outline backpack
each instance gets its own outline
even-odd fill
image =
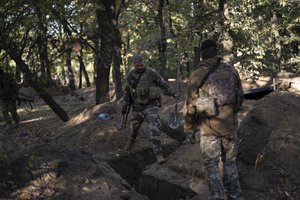
[[[235,76],[232,70],[230,65],[223,64],[220,67],[220,61],[213,66],[213,67],[209,69],[206,75],[200,85],[198,92],[199,96],[196,101],[196,106],[198,111],[202,116],[207,117],[212,117],[217,116],[219,112],[217,107],[229,104],[235,104],[236,102],[237,85],[237,81]],[[205,83],[208,89],[205,91],[202,87]]]
[[[236,78],[233,72],[232,71],[231,66],[225,64],[224,67],[219,67],[215,72],[211,74],[207,81],[208,88],[208,96],[215,98],[217,106],[221,106],[229,104],[234,104],[236,101],[237,83]]]

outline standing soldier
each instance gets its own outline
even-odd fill
[[[126,79],[126,82],[124,94],[124,99],[125,103],[122,109],[122,114],[126,114],[127,106],[132,103],[131,135],[127,145],[126,146],[126,150],[130,150],[133,146],[136,140],[137,135],[141,125],[145,119],[146,123],[147,122],[150,133],[151,143],[152,141],[153,150],[159,164],[163,163],[165,160],[162,154],[161,147],[160,134],[161,130],[161,123],[159,115],[159,111],[161,104],[160,100],[160,96],[159,87],[164,91],[164,94],[178,98],[179,96],[174,90],[154,69],[144,66],[143,59],[142,55],[137,55],[133,57],[134,69],[130,71]]]
[[[185,133],[192,134],[195,123],[200,126],[200,146],[205,170],[208,182],[209,190],[209,200],[224,200],[224,190],[227,194],[229,200],[242,200],[241,192],[236,164],[236,147],[237,137],[236,133],[237,127],[237,112],[242,104],[243,92],[240,79],[238,74],[234,67],[221,61],[221,58],[217,56],[218,50],[216,42],[210,39],[203,41],[201,48],[201,53],[202,61],[199,68],[194,71],[191,76],[189,82],[187,99],[186,104],[187,110],[184,127]],[[223,160],[223,181],[219,171],[219,161]]]
[[[17,113],[16,102],[16,100],[18,88],[17,84],[14,79],[10,76],[4,73],[4,72],[0,67],[0,104],[3,116],[6,124],[10,129],[12,124],[11,117],[15,123],[15,126],[18,126],[19,124],[20,119]]]

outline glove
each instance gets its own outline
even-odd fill
[[[127,111],[128,104],[124,104],[122,107],[122,111],[121,112],[123,116]]]

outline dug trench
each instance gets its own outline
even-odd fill
[[[38,144],[33,144],[16,151],[17,145],[4,141],[0,147],[10,146],[15,156],[1,159],[0,186],[0,199],[80,199],[88,200],[101,199],[168,200],[191,199],[207,199],[207,188],[198,144],[182,144],[182,130],[174,130],[166,129],[167,125],[166,120],[174,102],[164,102],[166,106],[162,109],[163,129],[166,133],[162,133],[162,143],[164,155],[168,161],[161,165],[156,164],[146,127],[142,127],[137,144],[130,153],[123,151],[129,135],[128,128],[121,131],[116,129],[120,116],[114,103],[92,106],[79,114],[74,112],[76,116],[66,126],[62,133],[45,144],[44,139]],[[264,98],[257,100],[245,100],[240,116],[238,168],[243,191],[246,200],[257,199],[261,200],[276,199],[299,199],[300,190],[299,185],[300,176],[298,171],[300,150],[299,131],[299,118],[300,108],[299,95],[287,92],[275,92],[267,94]],[[108,112],[111,116],[110,120],[101,120],[96,118],[96,113]],[[180,111],[184,112],[183,100],[179,103]],[[10,133],[12,138],[17,137],[19,129],[15,133]],[[20,139],[27,140],[33,134],[29,134]],[[32,141],[37,143],[39,135]],[[50,118],[44,123],[49,123]],[[27,128],[25,123],[22,128]],[[86,108],[86,104],[81,106]]]
[[[262,90],[262,93],[255,91],[245,100],[243,108],[239,114],[240,122],[240,127],[238,131],[238,136],[239,140],[237,165],[239,170],[241,184],[245,200],[253,200],[284,199],[288,198],[295,199],[299,199],[300,195],[300,190],[299,183],[300,177],[297,168],[300,164],[299,155],[300,151],[299,146],[299,130],[300,120],[299,116],[300,110],[300,95],[287,92],[277,91],[273,92]],[[176,150],[167,156],[167,162],[161,165],[154,163],[154,157],[151,158],[151,147],[148,151],[137,151],[127,156],[112,161],[110,165],[140,193],[147,196],[151,200],[208,199],[208,191],[203,168],[199,145],[195,144],[183,144],[178,141],[180,146],[172,150]],[[152,159],[146,162],[145,157]],[[133,166],[132,171],[129,166]],[[166,117],[165,113],[161,114]]]
[[[166,119],[169,108],[162,112],[162,129],[164,132],[162,134],[166,141],[172,141],[170,142],[164,142],[163,147],[164,156],[167,157],[167,162],[162,165],[155,164],[155,159],[148,137],[145,132],[146,126],[138,138],[143,141],[138,141],[134,149],[129,154],[121,154],[115,157],[111,157],[105,161],[133,187],[137,191],[145,195],[150,199],[157,200],[163,200],[168,199],[173,200],[191,198],[193,197],[203,199],[207,199],[207,189],[204,172],[202,166],[202,161],[200,155],[200,150],[198,145],[181,145],[185,137],[181,126],[176,130],[169,128]],[[256,91],[248,94],[249,99],[255,99],[262,96],[262,94]],[[183,108],[183,101],[179,105]],[[101,160],[102,155],[97,157]],[[254,103],[251,100],[249,104]]]

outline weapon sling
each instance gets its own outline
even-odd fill
[[[198,89],[202,88],[205,83],[210,75],[211,74],[217,69],[220,63],[221,59],[217,60],[217,61],[209,70],[204,77],[199,85],[199,88]]]
[[[218,59],[214,65],[210,68],[201,81],[198,87],[198,97],[195,103],[196,103],[197,111],[204,114],[204,116],[208,118],[211,117],[216,116],[218,111],[216,105],[215,99],[211,97],[207,97],[207,95],[204,95],[204,91],[201,89],[207,80],[210,75],[217,69],[221,60],[222,59]]]
[[[127,110],[125,114],[122,117],[121,122],[120,129],[126,128],[126,126],[128,115],[129,114],[132,102],[129,102],[129,104],[126,110]],[[141,78],[141,77],[145,71],[141,73],[140,73],[136,80],[135,79],[134,85],[133,85],[130,87],[134,90],[136,89]],[[131,97],[130,97],[132,100],[132,90],[131,93]]]

